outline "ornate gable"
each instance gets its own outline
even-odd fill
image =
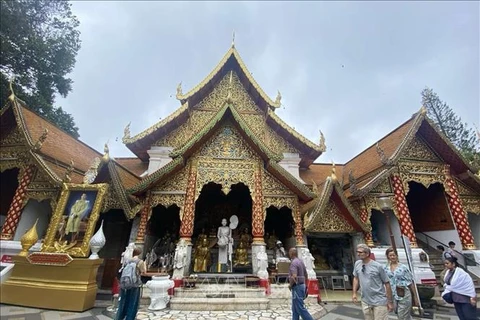
[[[294,193],[286,187],[272,175],[266,171],[264,169],[263,171],[262,180],[263,190],[263,194],[265,197],[274,196],[294,196]]]
[[[413,160],[417,160],[435,162],[444,162],[427,144],[422,138],[417,135],[412,140],[408,146],[404,149],[403,153],[400,157],[404,159]]]
[[[313,215],[308,218],[308,220],[312,219],[316,219],[310,224],[310,220],[305,223],[309,224],[308,229],[313,230],[316,232],[326,232],[347,233],[356,232],[355,228],[348,223],[342,216],[339,209],[332,200],[329,200],[326,206],[322,211],[318,212],[318,216],[316,217]]]

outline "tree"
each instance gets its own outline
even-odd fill
[[[72,90],[72,80],[67,77],[74,67],[76,54],[80,48],[79,32],[77,28],[80,23],[72,13],[70,2],[63,0],[0,0],[0,93],[1,103],[5,102],[9,94],[8,85],[9,79],[13,79],[16,96],[25,101],[30,108],[54,123],[65,131],[78,138],[78,129],[75,125],[73,117],[60,108],[53,107],[56,93],[64,97]]]
[[[469,127],[467,123],[463,123],[460,117],[455,114],[448,104],[442,101],[439,97],[432,89],[427,87],[421,92],[422,100],[422,104],[426,107],[428,117],[435,123],[442,133],[446,136],[465,158],[476,170],[480,170],[480,150],[479,145],[480,137],[478,137],[473,129]]]

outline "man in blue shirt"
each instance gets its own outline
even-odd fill
[[[289,256],[291,260],[289,271],[289,288],[292,293],[292,320],[299,320],[300,316],[301,316],[303,320],[313,320],[313,318],[310,314],[306,308],[304,303],[306,288],[306,277],[307,273],[306,268],[302,260],[298,259],[297,249],[292,247],[289,251]]]

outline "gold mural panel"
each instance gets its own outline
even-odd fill
[[[154,145],[159,146],[164,146],[176,148],[180,148],[195,136],[212,118],[217,112],[198,110],[192,110],[190,116],[184,124],[177,128],[171,131],[171,132],[154,143]]]
[[[457,190],[459,195],[464,196],[478,196],[478,194],[472,189],[467,186],[462,182],[456,179],[454,180],[457,186]]]
[[[183,218],[183,210],[185,198],[185,193],[152,193],[151,198],[151,207],[153,208],[159,205],[161,205],[167,208],[172,207],[170,206],[175,205],[180,208],[180,213],[179,211],[180,219],[181,221]],[[151,210],[148,218],[149,220],[152,212]]]
[[[293,211],[295,208],[297,201],[298,200],[294,197],[288,197],[268,196],[264,196],[263,203],[264,211],[265,213],[267,209],[272,206],[278,209],[280,209],[283,207],[287,207]]]
[[[296,195],[268,172],[266,170],[262,170],[263,192],[264,195],[282,195],[293,196]]]
[[[331,201],[329,201],[324,210],[316,217],[315,221],[312,221],[311,227],[309,227],[309,231],[314,232],[334,232],[351,233],[356,231],[343,217],[340,212],[337,206]]]
[[[300,152],[289,143],[285,141],[282,137],[277,134],[271,127],[267,126],[266,129],[267,131],[267,135],[266,133],[269,148],[276,153],[280,154],[287,153],[298,153]]]
[[[184,167],[184,168],[175,174],[173,176],[163,183],[153,188],[152,191],[160,191],[164,192],[179,191],[185,191],[187,183],[188,171],[187,172],[188,167]]]
[[[445,186],[446,177],[444,171],[444,167],[443,163],[437,163],[414,161],[400,161],[398,164],[400,176],[404,185],[405,194],[408,194],[409,190],[408,182],[413,181],[419,183],[423,185],[427,188],[431,185],[435,183],[440,183]]]
[[[256,165],[256,161],[223,159],[198,159],[197,179],[195,199],[197,199],[203,186],[211,182],[212,182],[222,185],[222,190],[225,194],[229,193],[231,185],[242,183],[248,187],[253,197],[254,195],[254,178]]]
[[[443,161],[438,157],[429,146],[420,138],[417,135],[411,142],[408,147],[404,149],[401,158],[408,159],[416,159],[424,161],[441,162]]]
[[[460,199],[461,199],[463,208],[466,212],[475,214],[480,215],[480,196],[473,197],[467,196],[461,196]]]
[[[219,129],[213,137],[206,142],[202,148],[197,154],[201,157],[205,157],[221,159],[234,159],[257,160],[259,158],[234,127],[229,124],[227,124]]]
[[[390,193],[392,192],[392,188],[391,186],[389,177],[385,177],[376,187],[371,190],[372,193]]]
[[[18,128],[19,127],[16,127],[12,130],[6,135],[1,139],[0,144],[2,147],[7,146],[16,146],[25,145],[26,143],[25,138],[23,134]]]

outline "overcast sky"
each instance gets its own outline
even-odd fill
[[[420,92],[426,86],[432,87],[470,126],[480,123],[479,2],[402,2],[398,1],[382,2],[211,2],[205,3],[193,2],[173,3],[167,2],[82,1],[73,3],[73,12],[79,17],[82,45],[72,77],[74,81],[73,90],[65,99],[58,99],[57,104],[73,115],[80,130],[81,140],[103,153],[103,144],[109,140],[110,153],[114,158],[133,155],[121,142],[124,128],[130,121],[132,137],[172,113],[181,104],[175,98],[177,84],[182,81],[183,91],[187,92],[206,77],[230,47],[234,29],[236,47],[254,78],[273,100],[278,89],[282,94],[283,107],[276,111],[281,118],[310,140],[318,143],[320,129],[326,135],[327,151],[316,162],[344,163],[411,117],[421,106]]]

